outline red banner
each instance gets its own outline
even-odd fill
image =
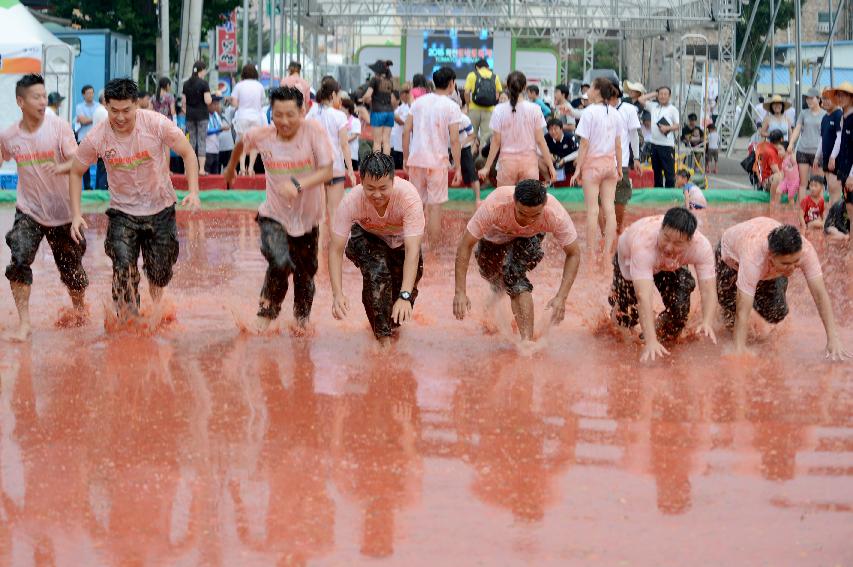
[[[236,10],[233,10],[228,16],[228,18],[223,25],[217,26],[216,31],[216,59],[217,67],[220,72],[236,72],[238,68],[238,50],[236,28],[237,30],[237,19]]]

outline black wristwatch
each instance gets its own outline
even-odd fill
[[[291,181],[292,183],[295,187],[297,191],[297,193],[301,194],[303,190],[300,183],[299,182],[295,177],[291,177]]]
[[[403,300],[411,302],[412,298],[412,296],[411,292],[407,291],[401,291],[399,297]]]

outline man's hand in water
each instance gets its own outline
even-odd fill
[[[398,324],[402,324],[412,319],[413,307],[411,302],[400,298],[394,304],[392,308],[392,320]]]
[[[334,318],[340,320],[344,319],[347,315],[349,310],[349,301],[347,297],[342,294],[333,298],[332,313]]]
[[[640,362],[649,362],[653,361],[657,358],[663,358],[671,353],[661,344],[657,340],[653,340],[646,343],[641,353]]]
[[[552,323],[556,324],[561,323],[565,316],[565,298],[556,295],[552,300],[550,300],[546,306],[546,309],[552,310],[552,315],[551,317]]]
[[[717,340],[714,330],[710,323],[702,322],[696,330],[696,334],[700,336],[704,336],[711,340],[712,344],[717,344]]]
[[[459,320],[463,320],[466,315],[471,311],[471,303],[465,292],[456,292],[453,303],[453,312],[455,317]]]
[[[200,198],[198,192],[190,192],[185,196],[181,202],[182,207],[188,207],[190,211],[194,212],[199,210],[201,206]]]
[[[836,338],[835,339],[828,341],[826,347],[826,358],[832,361],[844,361],[853,358],[853,354],[850,353],[844,350],[840,339]]]
[[[81,229],[89,229],[88,225],[84,219],[80,216],[75,216],[72,221],[70,229],[71,236],[75,243],[80,243],[83,238],[83,234]]]

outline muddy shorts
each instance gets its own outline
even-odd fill
[[[137,312],[140,304],[139,288],[140,276],[137,263],[141,251],[143,262],[143,269],[150,284],[162,288],[168,286],[173,274],[173,267],[177,260],[179,252],[175,207],[172,205],[153,215],[139,216],[131,215],[111,208],[106,211],[108,218],[108,226],[105,241],[105,252],[113,263],[112,296],[117,306],[129,308],[133,312]]]
[[[362,303],[375,336],[379,338],[391,336],[398,324],[392,321],[392,308],[399,296],[403,279],[403,269],[405,258],[405,247],[392,248],[381,238],[364,230],[360,225],[353,223],[345,254],[360,270],[363,276]],[[414,287],[411,291],[413,306],[418,295],[417,284],[421,279],[423,271],[423,259],[422,254],[419,260]]]
[[[630,172],[629,168],[623,166],[622,170],[623,174],[621,179],[617,182],[616,187],[615,198],[614,200],[617,205],[625,205],[630,201],[632,194],[632,185],[629,172]]]
[[[661,296],[665,309],[658,316],[656,322],[656,333],[661,340],[672,340],[678,337],[686,324],[690,309],[690,296],[696,285],[695,280],[687,267],[682,267],[674,271],[664,271],[653,274],[654,284]],[[625,279],[621,272],[617,253],[613,261],[613,280],[608,303],[615,308],[617,321],[620,326],[632,328],[639,323],[638,300],[633,282]]]
[[[44,226],[28,215],[17,209],[13,226],[6,236],[6,241],[11,251],[11,259],[5,273],[8,281],[30,286],[33,282],[32,266],[42,239],[46,238],[50,247],[63,284],[71,291],[83,291],[88,285],[87,275],[82,265],[82,259],[86,250],[85,238],[78,244],[71,239],[70,224],[53,227]]]
[[[480,240],[475,250],[475,255],[479,268],[481,276],[489,282],[494,290],[503,289],[511,297],[515,297],[525,292],[532,292],[533,286],[527,277],[527,272],[535,268],[544,256],[541,244],[545,234],[539,234],[531,237],[519,237],[503,244],[496,244],[486,240]]]
[[[294,290],[294,299],[293,314],[296,321],[306,321],[310,316],[315,290],[314,277],[318,269],[318,245],[319,229],[315,226],[310,232],[298,237],[290,236],[278,221],[258,215],[256,221],[260,228],[261,252],[268,262],[268,266],[260,296],[259,317],[274,319],[278,317],[288,289],[288,279],[292,274]]]
[[[757,284],[753,304],[755,311],[767,322],[773,324],[781,322],[788,314],[786,295],[788,281],[786,277],[782,276],[771,280],[762,280]],[[729,328],[734,327],[737,307],[737,282],[738,272],[727,264],[721,257],[721,248],[719,243],[715,251],[716,265],[716,280],[718,298],[724,323]]]

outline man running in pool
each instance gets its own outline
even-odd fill
[[[69,124],[56,116],[45,112],[48,101],[43,78],[39,75],[27,74],[16,83],[16,101],[22,112],[22,118],[0,134],[0,151],[4,160],[16,160],[19,180],[14,223],[6,237],[11,253],[10,264],[5,271],[19,315],[19,328],[5,337],[11,340],[22,341],[29,337],[31,330],[29,303],[33,274],[31,267],[43,238],[47,238],[62,281],[68,290],[74,309],[75,323],[82,323],[86,317],[84,294],[89,281],[82,265],[82,258],[86,250],[85,239],[78,243],[71,239],[70,226],[72,218],[68,190],[68,174],[77,145]]]
[[[104,249],[113,262],[112,295],[119,317],[123,320],[137,314],[140,305],[138,259],[141,252],[150,295],[155,304],[159,303],[164,289],[170,282],[179,251],[175,208],[177,197],[169,175],[169,147],[184,159],[189,192],[181,204],[195,211],[200,207],[198,180],[198,164],[193,149],[182,131],[160,113],[137,110],[138,86],[130,79],[114,79],[106,84],[103,94],[109,118],[93,128],[80,145],[72,164],[69,179],[72,216],[71,235],[77,243],[83,241],[82,229],[88,227],[81,214],[82,175],[100,158],[105,162],[109,180],[110,208],[105,212],[109,218]]]
[[[788,280],[796,269],[800,269],[806,278],[808,287],[823,323],[827,339],[826,356],[832,360],[843,360],[851,356],[843,349],[822,275],[821,265],[814,247],[809,241],[802,238],[797,228],[766,217],[757,217],[725,230],[716,251],[717,294],[726,326],[734,329],[734,353],[741,354],[748,352],[746,347],[749,317],[753,307],[764,320],[772,324],[780,323],[788,313],[786,295]]]
[[[343,199],[336,212],[329,250],[329,271],[333,295],[332,314],[337,319],[343,319],[349,311],[349,300],[342,292],[342,258],[344,254],[360,269],[363,277],[362,301],[373,332],[383,347],[387,347],[395,328],[411,319],[418,283],[423,271],[421,245],[425,224],[423,208],[418,190],[408,181],[395,177],[394,162],[387,154],[377,152],[367,156],[360,164],[361,185],[354,187]]]
[[[244,152],[258,151],[262,157],[266,172],[266,199],[259,207],[257,221],[260,227],[261,251],[269,264],[261,291],[256,330],[262,332],[278,317],[288,289],[288,279],[292,274],[294,290],[294,316],[298,327],[305,328],[310,315],[315,291],[314,277],[318,268],[318,247],[319,227],[324,215],[324,184],[332,178],[333,153],[328,136],[322,125],[316,120],[305,120],[302,109],[305,103],[301,91],[293,87],[280,87],[272,90],[270,94],[272,125],[251,129],[236,145],[223,178],[229,184],[234,181],[236,166]]]
[[[619,326],[631,328],[640,323],[645,344],[641,354],[640,362],[651,361],[670,353],[659,340],[671,341],[678,337],[687,322],[690,309],[690,296],[697,284],[687,266],[693,264],[699,279],[703,318],[697,332],[717,343],[712,324],[716,312],[714,262],[712,247],[707,238],[697,230],[697,218],[685,208],[670,208],[663,216],[645,217],[631,224],[619,238],[613,262],[614,275],[609,303],[613,308],[610,315]],[[655,320],[653,310],[653,291],[655,287],[660,292],[665,309]]]
[[[507,186],[496,188],[482,203],[470,220],[457,248],[455,267],[456,286],[453,307],[455,317],[461,321],[470,311],[471,304],[466,291],[467,270],[473,250],[482,276],[490,283],[493,292],[505,291],[511,298],[512,309],[522,341],[532,341],[534,336],[534,309],[532,295],[533,286],[527,277],[527,272],[535,268],[544,256],[541,244],[546,233],[552,233],[566,254],[560,287],[555,297],[548,302],[547,308],[552,310],[552,322],[559,323],[564,317],[566,300],[578,271],[580,256],[576,229],[568,213],[555,197],[548,194],[544,185],[537,180],[529,179],[520,181],[515,187]]]

